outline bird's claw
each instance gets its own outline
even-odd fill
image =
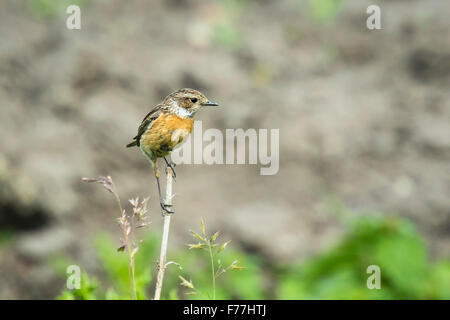
[[[175,212],[173,211],[167,208],[169,208],[173,206],[170,204],[166,204],[162,202],[160,202],[160,205],[163,211],[163,215],[168,214],[172,214]]]
[[[165,157],[164,159],[166,163],[165,172],[167,175],[168,171],[169,166],[170,167],[172,171],[172,177],[176,182],[176,173],[174,169],[176,165],[175,163],[171,162],[169,162]]]

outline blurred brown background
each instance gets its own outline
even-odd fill
[[[184,86],[198,89],[220,104],[221,108],[202,111],[196,118],[203,121],[203,128],[280,128],[280,170],[276,176],[261,176],[257,165],[186,165],[177,167],[175,209],[170,242],[172,247],[188,242],[190,229],[197,229],[202,216],[212,230],[219,229],[232,239],[234,245],[284,262],[302,259],[333,245],[344,231],[335,208],[345,206],[354,214],[398,214],[415,222],[426,239],[434,258],[450,253],[450,99],[450,2],[445,0],[377,1],[353,0],[313,3],[299,0],[263,1],[206,1],[184,0],[158,1],[61,1],[1,0],[0,5],[0,233],[15,238],[10,246],[0,247],[0,299],[53,298],[62,288],[45,259],[63,251],[94,273],[97,266],[91,238],[101,231],[119,234],[115,219],[118,214],[113,198],[99,187],[83,184],[81,176],[112,175],[123,200],[139,195],[151,197],[150,213],[153,231],[160,231],[161,220],[156,185],[148,162],[137,149],[125,149],[124,145],[133,137],[143,116],[169,93]],[[82,30],[68,30],[65,25],[67,4],[81,4]],[[382,12],[382,30],[369,31],[366,27],[366,8],[371,4],[380,5]]]

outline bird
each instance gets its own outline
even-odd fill
[[[176,175],[172,165],[166,158],[172,151],[176,147],[182,143],[192,131],[194,122],[194,116],[202,107],[219,106],[219,104],[211,101],[203,94],[196,90],[188,88],[182,88],[170,94],[159,104],[154,107],[144,118],[139,126],[137,134],[130,143],[126,145],[127,149],[134,146],[139,147],[141,151],[150,162],[157,182],[160,204],[164,214],[170,214],[174,212],[168,208],[172,206],[165,204],[162,198],[160,183],[160,175],[157,164],[158,158],[164,158],[166,164],[166,168],[171,167],[174,178]]]

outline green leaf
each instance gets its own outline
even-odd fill
[[[427,255],[425,247],[422,241],[418,237],[404,236],[402,234],[384,238],[380,240],[375,250],[375,255],[381,269],[382,285],[383,287],[383,282],[387,282],[391,283],[401,291],[405,296],[405,298],[418,298],[422,296],[426,278],[427,266]]]

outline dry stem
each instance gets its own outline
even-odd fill
[[[163,282],[164,274],[166,267],[166,259],[168,239],[170,225],[171,215],[167,213],[163,212],[164,218],[163,232],[161,248],[160,257],[158,265],[158,271],[155,292],[154,300],[160,300],[161,293]],[[168,206],[172,204],[172,183],[173,179],[172,174],[172,169],[169,167],[167,167],[166,190],[166,198],[165,202]]]

